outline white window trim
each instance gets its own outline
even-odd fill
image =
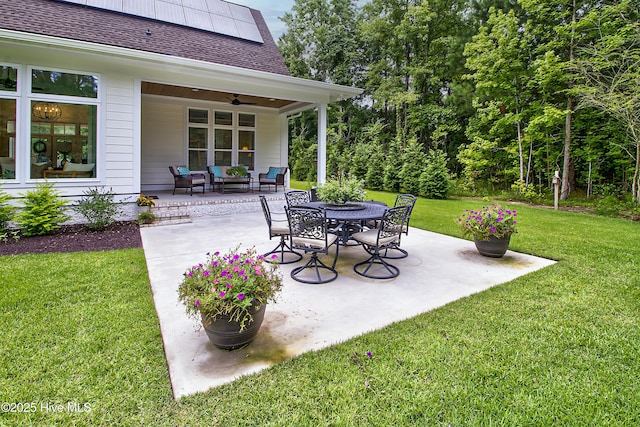
[[[211,148],[213,139],[211,133],[211,108],[206,108],[194,106],[186,106],[185,111],[185,122],[186,122],[184,151],[185,165],[189,166],[189,155],[190,151],[206,151],[206,159],[207,167],[211,164],[212,152]],[[189,129],[192,128],[207,129],[207,139],[206,143],[207,145],[205,149],[191,149],[189,146]],[[189,121],[189,110],[200,110],[207,111],[207,123],[193,123]],[[195,170],[193,172],[208,173],[208,170]]]
[[[27,65],[23,74],[23,82],[21,95],[25,102],[21,110],[20,116],[28,117],[23,126],[23,136],[26,142],[22,150],[18,150],[26,157],[21,163],[25,165],[24,172],[25,182],[30,183],[42,182],[43,178],[31,178],[30,174],[31,140],[31,124],[33,120],[31,109],[32,101],[39,101],[73,104],[96,105],[96,129],[95,142],[96,146],[95,177],[91,178],[59,179],[55,178],[50,179],[61,184],[68,184],[72,185],[80,181],[104,181],[106,158],[106,140],[102,137],[106,121],[104,110],[105,91],[102,74],[97,72],[57,68],[40,65]],[[39,93],[32,93],[32,70],[40,70],[63,73],[93,76],[97,78],[97,98]]]

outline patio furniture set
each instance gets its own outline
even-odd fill
[[[270,239],[276,237],[280,239],[279,244],[265,256],[275,255],[278,263],[285,264],[293,263],[303,260],[302,252],[310,255],[306,263],[292,270],[291,277],[299,282],[316,284],[331,282],[339,276],[336,266],[340,246],[362,246],[369,258],[352,266],[355,272],[364,277],[376,279],[388,279],[396,277],[400,274],[399,268],[387,261],[407,257],[408,253],[400,247],[402,233],[407,235],[410,216],[416,200],[413,195],[403,194],[397,196],[394,206],[390,207],[383,203],[374,201],[336,205],[313,200],[310,193],[296,190],[285,193],[286,205],[283,212],[272,213],[264,196],[259,196],[269,231]],[[332,247],[335,247],[335,256],[330,264],[323,262],[318,255],[328,255]]]
[[[217,166],[211,165],[207,167],[211,191],[215,191],[217,185],[219,192],[224,193],[227,191],[239,191],[248,192],[253,190],[253,179],[247,167]],[[193,189],[197,187],[202,187],[202,192],[205,193],[207,182],[207,175],[202,173],[191,172],[188,167],[172,165],[169,169],[174,178],[174,187],[173,194],[175,194],[175,190],[179,188],[184,188],[193,195]],[[284,188],[285,178],[288,168],[286,167],[270,167],[266,173],[259,173],[258,178],[258,187],[261,192],[263,186],[274,186],[276,193],[279,185]],[[240,170],[241,174],[236,172]]]

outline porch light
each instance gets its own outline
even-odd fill
[[[54,121],[58,119],[62,116],[62,111],[58,104],[44,102],[34,103],[32,110],[33,116],[41,120],[46,121]]]

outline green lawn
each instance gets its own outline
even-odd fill
[[[640,278],[640,223],[524,206],[518,207],[520,232],[512,237],[511,249],[559,260],[556,265],[419,316],[321,351],[310,353],[211,391],[173,401],[142,250],[130,250],[101,253],[58,254],[0,257],[1,294],[0,299],[0,402],[4,402],[0,425],[201,426],[319,426],[438,426],[513,425],[631,426],[640,424]],[[456,236],[460,234],[453,220],[465,209],[482,206],[482,202],[466,200],[433,201],[418,199],[411,225]],[[369,192],[368,197],[392,203],[395,195]],[[89,413],[69,411],[69,407],[90,409]],[[12,411],[20,408],[35,409],[30,413]]]

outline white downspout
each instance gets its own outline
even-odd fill
[[[317,134],[318,140],[317,178],[318,184],[324,184],[326,181],[327,148],[327,103],[320,103],[318,106],[318,127]]]

